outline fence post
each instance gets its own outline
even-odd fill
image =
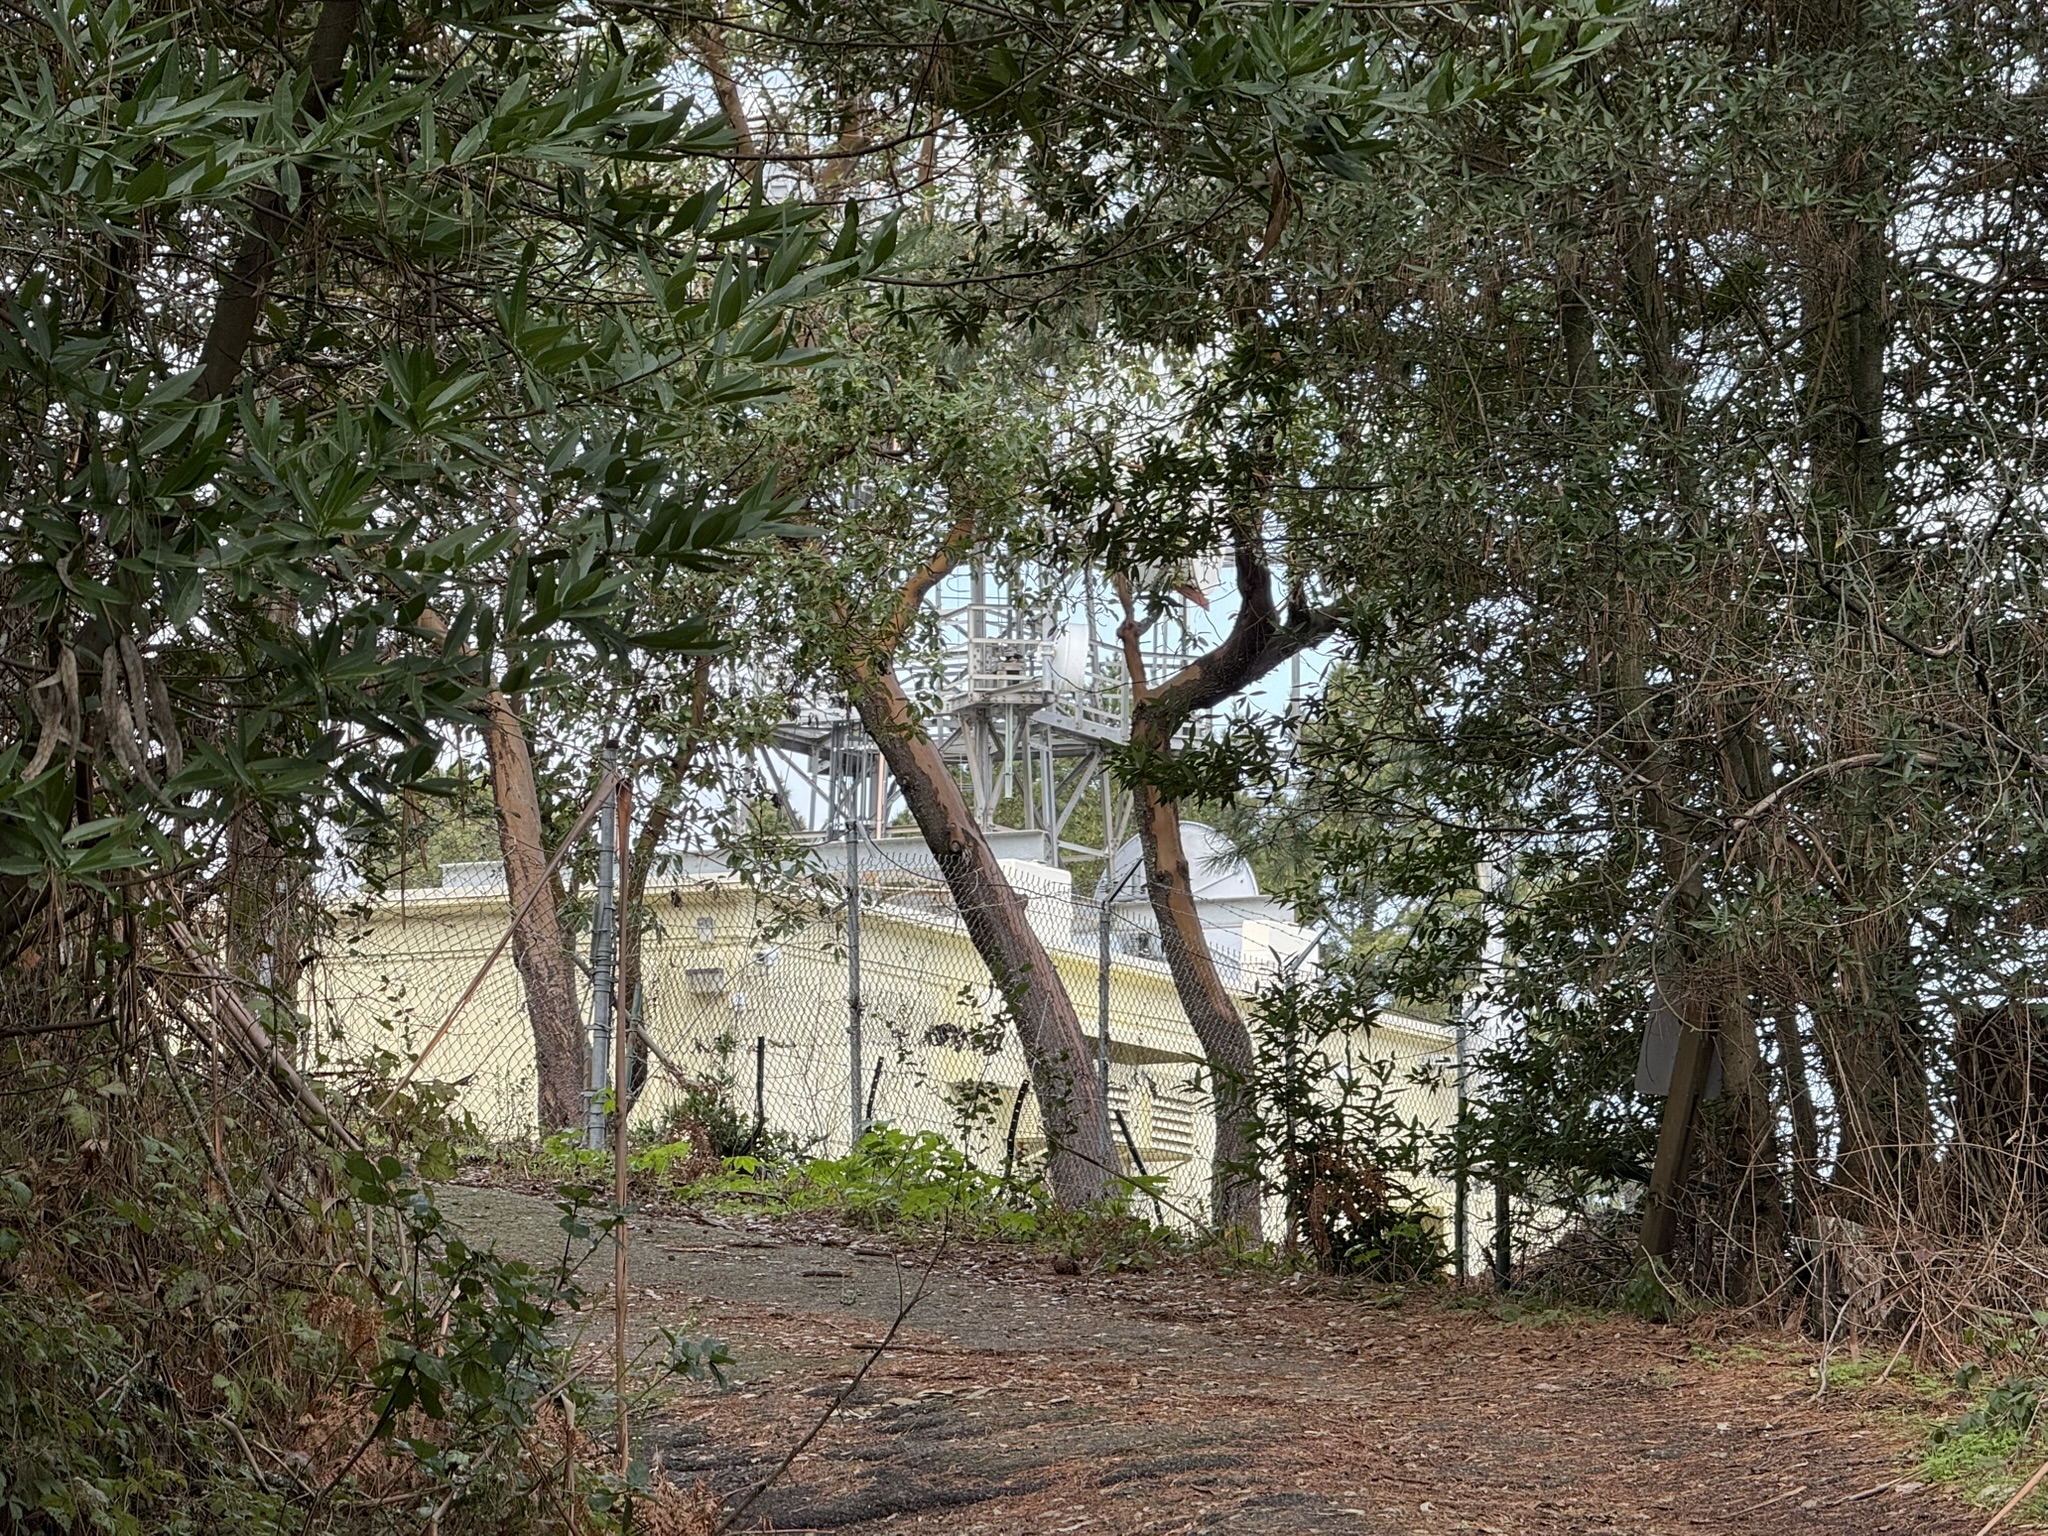
[[[604,1151],[606,1124],[602,1096],[609,1084],[612,1048],[612,1016],[615,957],[615,903],[616,795],[606,795],[598,817],[599,851],[591,946],[591,1016],[585,1134],[588,1149]],[[613,765],[609,752],[605,761],[609,770]]]
[[[1504,1181],[1495,1184],[1495,1252],[1493,1256],[1493,1267],[1496,1289],[1504,1292],[1511,1286],[1513,1253],[1512,1240],[1511,1207],[1508,1187]]]
[[[858,847],[861,831],[858,820],[850,817],[845,824],[847,844],[846,886],[847,891],[850,1135],[849,1153],[856,1148],[864,1130],[862,1024],[859,921],[861,902]]]
[[[1113,1173],[1117,1166],[1109,1123],[1110,1087],[1110,1029],[1112,909],[1110,900],[1106,895],[1100,904],[1098,944],[1099,953],[1098,991],[1097,1073],[1104,1112],[1100,1153],[1104,1170]]]
[[[758,1155],[765,1128],[765,1065],[767,1041],[765,1036],[757,1036],[755,1047],[755,1124],[749,1147],[750,1154]]]
[[[1457,1278],[1465,1279],[1469,1268],[1469,1179],[1466,1123],[1469,1078],[1468,1017],[1465,1004],[1461,1002],[1458,1010],[1455,1039],[1455,1086],[1456,1092],[1454,1130],[1455,1139],[1454,1232],[1455,1257],[1454,1272]]]

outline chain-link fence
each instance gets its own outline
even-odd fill
[[[864,834],[817,847],[817,896],[799,905],[709,860],[677,856],[659,861],[626,925],[639,933],[637,983],[624,991],[625,1022],[637,1040],[635,1128],[719,1109],[719,1123],[796,1153],[844,1152],[859,1122],[942,1134],[990,1169],[1032,1166],[1046,1145],[1017,1032],[950,890],[920,840]],[[320,1050],[336,1060],[388,1053],[394,1072],[425,1052],[421,1077],[459,1086],[458,1103],[495,1139],[531,1140],[538,1127],[535,1037],[509,933],[514,914],[499,864],[443,864],[438,888],[397,890],[335,911],[332,937],[299,983]],[[1202,1048],[1188,1022],[1142,893],[1109,908],[1073,892],[1071,873],[1041,863],[1004,860],[1003,868],[1068,995],[1097,1064],[1105,1057],[1114,1155],[1125,1171],[1160,1177],[1168,1216],[1194,1224],[1206,1213],[1214,1125]],[[1250,920],[1208,935],[1219,977],[1240,1002],[1307,959],[1307,936],[1276,921]],[[1356,1048],[1395,1058],[1401,1077],[1449,1057],[1450,1034],[1421,1020],[1383,1020]],[[561,915],[581,957],[588,954],[589,903],[571,900]],[[1450,1109],[1420,1087],[1414,1113],[1440,1121]],[[578,1003],[589,1020],[590,971],[578,958]],[[850,871],[861,895],[855,935],[845,898]]]

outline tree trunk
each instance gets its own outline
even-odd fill
[[[1147,784],[1138,793],[1140,842],[1146,866],[1148,895],[1175,990],[1209,1064],[1215,1107],[1215,1141],[1211,1169],[1211,1199],[1217,1228],[1259,1237],[1261,1202],[1255,1141],[1250,1129],[1256,1106],[1253,1047],[1246,1023],[1217,971],[1194,900],[1190,864],[1183,844],[1178,804]]]
[[[1932,1154],[1933,1121],[1926,1047],[1921,1037],[1905,915],[1868,909],[1845,919],[1833,995],[1814,999],[1815,1036],[1834,1096],[1839,1132],[1832,1183],[1867,1215],[1906,1214],[1918,1207]]]
[[[1150,783],[1134,780],[1148,893],[1179,1000],[1211,1066],[1216,1124],[1210,1196],[1217,1226],[1259,1235],[1260,1205],[1254,1131],[1253,1046],[1245,1022],[1218,973],[1194,904],[1177,803]],[[1333,615],[1306,609],[1298,590],[1290,594],[1289,621],[1282,623],[1256,510],[1244,510],[1236,520],[1233,552],[1240,606],[1230,632],[1217,646],[1156,686],[1147,678],[1141,646],[1142,630],[1128,581],[1116,578],[1124,619],[1118,631],[1135,696],[1130,739],[1154,760],[1170,759],[1174,735],[1192,715],[1236,696],[1294,655],[1335,631]]]
[[[1990,1235],[1999,1227],[2020,1217],[2036,1242],[2043,1219],[2044,1147],[2048,1147],[2048,1009],[2017,999],[1993,1007],[1964,1009],[1955,1026],[1952,1179],[1965,1231]]]
[[[1108,1145],[1106,1110],[1085,1035],[1059,975],[1027,920],[1025,904],[1009,883],[943,759],[915,717],[898,680],[888,665],[861,664],[852,669],[852,702],[887,763],[943,875],[976,950],[987,965],[1016,1025],[1030,1071],[1048,1141],[1048,1170],[1055,1201],[1068,1209],[1102,1197],[1107,1185],[1100,1149]]]
[[[1660,1123],[1648,1186],[1643,1201],[1638,1242],[1641,1252],[1652,1259],[1669,1260],[1677,1247],[1688,1174],[1697,1141],[1699,1099],[1708,1078],[1715,1047],[1714,1035],[1716,1023],[1693,979],[1674,976],[1666,1001],[1682,1020],[1679,1043]]]
[[[1813,1098],[1796,1004],[1788,997],[1775,999],[1772,1010],[1783,1089],[1790,1117],[1792,1134],[1794,1202],[1801,1228],[1807,1223],[1813,1193],[1819,1182],[1820,1152],[1819,1121]]]
[[[1695,1282],[1740,1304],[1768,1296],[1782,1280],[1785,1233],[1782,1167],[1770,1082],[1764,1069],[1752,1001],[1743,987],[1730,985],[1721,1011],[1716,1035],[1723,1071],[1723,1093],[1711,1122],[1712,1159],[1702,1159],[1716,1193],[1711,1217],[1721,1243],[1710,1272],[1704,1265],[1696,1271]]]
[[[540,1124],[543,1134],[582,1124],[586,1056],[573,972],[552,887],[547,878],[538,795],[531,756],[521,722],[506,695],[494,690],[487,696],[485,737],[510,904],[517,918],[512,939],[513,956],[521,977],[534,1038]]]
[[[1708,971],[1714,957],[1703,953],[1693,922],[1704,901],[1703,872],[1705,864],[1666,785],[1671,770],[1663,745],[1645,738],[1636,743],[1644,762],[1637,798],[1645,822],[1653,831],[1670,890],[1653,943],[1661,960],[1652,960],[1656,989],[1681,1020],[1679,1047],[1663,1109],[1639,1233],[1639,1249],[1651,1259],[1670,1260],[1679,1239],[1679,1218],[1698,1141],[1699,1103],[1711,1071],[1722,999]],[[1616,646],[1617,692],[1632,700],[1644,686],[1638,649],[1631,643]]]
[[[267,1027],[279,1033],[278,1003],[287,1011],[296,1009],[297,986],[308,935],[299,929],[309,903],[304,900],[309,872],[304,862],[280,846],[260,805],[251,799],[237,807],[228,826],[225,950],[230,973],[267,990],[273,1005]],[[288,632],[299,620],[299,606],[296,598],[278,597],[266,605],[265,618],[279,632]],[[118,684],[102,677],[102,699]],[[282,1031],[296,1035],[295,1023]]]
[[[1892,531],[1886,422],[1886,362],[1893,319],[1882,131],[1869,118],[1845,121],[1833,146],[1832,184],[1799,242],[1801,367],[1809,470],[1807,552],[1826,593],[1845,609],[1846,659],[1872,676],[1884,676],[1900,664],[1863,622],[1868,599],[1849,600],[1826,574]],[[1847,873],[1834,960],[1834,996],[1814,998],[1816,1039],[1835,1092],[1840,1135],[1834,1182],[1871,1210],[1904,1213],[1916,1206],[1933,1147],[1927,1051],[1910,936],[1910,905],[1894,851],[1896,806],[1848,798],[1836,817],[1837,860]],[[1786,11],[1787,43],[1817,79],[1877,58],[1887,45],[1872,25],[1883,17],[1863,0],[1832,0]],[[1851,719],[1836,726],[1830,749],[1836,757],[1878,746],[1889,722]]]

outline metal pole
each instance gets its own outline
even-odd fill
[[[1103,1170],[1111,1170],[1115,1167],[1108,1112],[1110,1101],[1110,1026],[1112,908],[1110,900],[1106,895],[1100,906],[1099,933],[1097,1067],[1101,1098],[1104,1110],[1100,1153]]]
[[[626,1390],[628,1277],[628,1235],[624,1212],[628,1193],[629,1153],[628,1145],[629,1039],[625,1007],[620,1008],[620,1026],[615,1033],[613,1065],[614,1100],[613,1129],[614,1194],[618,1220],[614,1231],[615,1255],[614,1298],[615,1349],[614,1372],[616,1429],[621,1477],[631,1471]],[[630,783],[622,781],[617,792],[617,908],[622,922],[629,922],[631,799]],[[630,1530],[630,1505],[626,1517]]]
[[[1097,1069],[1103,1110],[1100,1156],[1102,1169],[1113,1174],[1117,1168],[1111,1123],[1110,1100],[1111,1032],[1110,1021],[1111,946],[1114,903],[1130,880],[1144,865],[1142,852],[1112,889],[1108,887],[1109,867],[1106,863],[1097,887],[1100,895],[1099,929]],[[1108,853],[1112,858],[1116,850],[1111,846]]]
[[[1030,1091],[1029,1075],[1018,1088],[1012,1106],[1006,1138],[1002,1181],[1007,1187],[1014,1171],[1017,1139],[1025,1095]]]
[[[1509,1288],[1512,1277],[1512,1234],[1509,1192],[1505,1182],[1497,1182],[1494,1189],[1495,1207],[1495,1251],[1493,1265],[1496,1288],[1504,1292]]]
[[[760,1142],[765,1131],[765,1065],[767,1041],[765,1036],[757,1036],[755,1051],[755,1100],[756,1116],[755,1125],[749,1148],[750,1154],[758,1155]]]
[[[1284,1114],[1283,1188],[1286,1228],[1283,1243],[1284,1251],[1291,1255],[1296,1251],[1300,1225],[1302,1172],[1297,1138],[1295,1101],[1298,1085],[1296,1013],[1289,1006],[1284,1041],[1282,1086]]]
[[[849,1043],[850,1151],[858,1145],[864,1130],[862,1048],[862,1004],[860,980],[860,935],[859,921],[861,902],[858,847],[861,831],[858,819],[849,819],[845,824],[847,844],[847,902]]]
[[[1456,1162],[1454,1200],[1455,1275],[1460,1279],[1466,1278],[1469,1267],[1469,1187],[1468,1154],[1465,1135],[1469,1079],[1468,1014],[1461,1004],[1457,1017],[1455,1043],[1456,1077],[1455,1136]]]
[[[606,1117],[602,1098],[609,1084],[612,1048],[612,1015],[615,979],[616,798],[608,795],[598,817],[599,855],[591,945],[591,1015],[588,1089],[586,1095],[586,1147],[601,1152],[605,1146]],[[608,753],[607,768],[613,767]]]
[[[1149,1175],[1122,1110],[1114,1111],[1115,1122],[1130,1156],[1134,1170],[1140,1179],[1149,1179]],[[1157,1195],[1150,1196],[1155,1209],[1155,1221],[1163,1227],[1164,1222],[1162,1205]]]

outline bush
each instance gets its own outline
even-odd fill
[[[758,1153],[754,1118],[732,1103],[728,1085],[712,1078],[692,1079],[679,1085],[677,1099],[666,1109],[653,1138],[658,1142],[672,1143],[686,1140],[720,1160]]]
[[[1352,1020],[1328,995],[1300,985],[1269,988],[1258,999],[1254,1037],[1254,1143],[1261,1170],[1278,1170],[1278,1181],[1267,1186],[1285,1198],[1288,1245],[1308,1252],[1322,1271],[1396,1283],[1440,1278],[1451,1259],[1438,1214],[1406,1181],[1424,1168],[1424,1130],[1399,1107],[1388,1061],[1337,1060],[1331,1048],[1352,1033]]]
[[[809,1160],[780,1173],[751,1157],[730,1159],[724,1178],[704,1186],[708,1191],[768,1196],[788,1210],[832,1210],[873,1231],[899,1223],[922,1225],[961,1220],[975,1227],[1021,1231],[1031,1212],[1028,1204],[1020,1209],[1015,1198],[1028,1192],[976,1167],[964,1152],[934,1132],[911,1133],[884,1125],[868,1129],[852,1152],[842,1158]]]

